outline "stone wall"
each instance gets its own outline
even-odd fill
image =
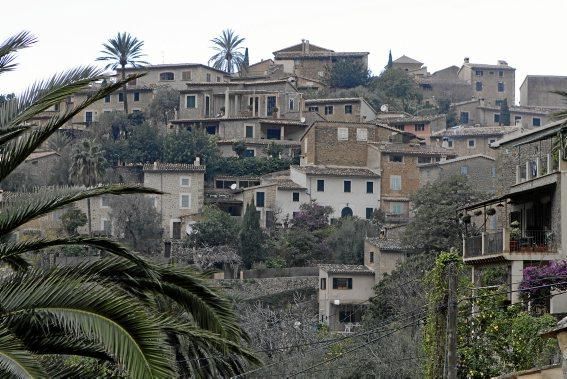
[[[288,268],[281,268],[245,270],[240,272],[240,279],[266,278],[285,277],[314,276],[318,276],[319,272],[318,267],[292,267]]]

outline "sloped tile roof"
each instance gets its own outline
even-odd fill
[[[384,238],[380,238],[377,237],[373,238],[367,238],[367,241],[381,250],[388,251],[404,251],[408,249],[403,247],[399,240]]]
[[[411,155],[433,155],[452,156],[456,156],[457,154],[451,150],[432,146],[430,145],[415,145],[391,143],[392,144],[383,144],[379,146],[380,150],[386,153],[395,153]]]
[[[423,64],[423,62],[418,61],[405,55],[402,55],[402,56],[393,61],[393,63],[408,64]]]
[[[343,274],[351,273],[374,274],[374,271],[367,267],[363,265],[357,265],[335,264],[319,264],[318,267],[322,270],[328,273],[336,273]]]
[[[152,171],[157,172],[204,172],[207,166],[202,165],[196,166],[192,164],[184,164],[162,163],[157,162],[153,164],[145,164],[142,169],[146,172]]]
[[[359,167],[346,167],[315,165],[309,165],[307,166],[291,166],[291,167],[308,175],[336,176],[364,177],[380,177],[380,175],[372,170],[367,168]]]
[[[25,161],[29,161],[43,158],[55,155],[59,156],[59,154],[57,152],[53,151],[44,151],[40,152],[34,152],[29,155],[25,160]]]
[[[432,133],[432,137],[440,137],[471,136],[502,136],[506,134],[512,133],[520,130],[520,127],[510,126],[493,126],[473,127],[462,126],[458,127],[455,127],[444,130],[438,132]]]

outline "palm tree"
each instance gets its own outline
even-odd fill
[[[115,70],[120,67],[123,82],[126,78],[125,69],[127,65],[134,67],[138,67],[149,64],[141,59],[145,54],[141,51],[144,43],[126,32],[122,33],[117,33],[116,37],[109,39],[106,43],[102,44],[104,48],[101,52],[101,56],[96,59],[99,61],[109,61],[105,68]],[[128,115],[128,107],[126,87],[126,83],[125,82],[122,89],[124,101],[124,112]]]
[[[244,55],[242,51],[243,47],[239,46],[246,38],[241,38],[230,29],[223,30],[222,35],[211,40],[213,44],[212,48],[218,52],[209,59],[209,64],[213,63],[214,68],[226,71],[230,74],[241,68],[244,60]]]
[[[207,285],[203,277],[190,269],[156,265],[141,258],[110,239],[80,236],[33,238],[22,242],[12,238],[13,233],[28,222],[82,200],[97,196],[139,193],[159,194],[159,192],[138,186],[100,185],[87,188],[43,188],[30,193],[6,194],[0,204],[0,262],[3,268],[0,277],[0,377],[20,378],[39,377],[86,377],[84,365],[65,362],[66,357],[90,357],[119,366],[125,375],[133,378],[191,376],[231,376],[242,372],[247,364],[259,362],[240,344],[247,339],[227,301]],[[91,97],[66,109],[38,127],[29,122],[48,108],[101,79],[101,71],[92,67],[83,67],[56,75],[48,80],[36,83],[13,100],[0,105],[0,183],[34,151],[62,126],[82,111],[141,75],[135,75],[96,90]],[[40,254],[46,247],[87,246],[109,252],[111,257],[81,264],[44,270],[32,268],[27,258],[27,253]],[[13,70],[14,53],[34,43],[35,39],[25,31],[0,44],[0,73]]]
[[[69,179],[75,183],[83,185],[87,187],[91,187],[98,183],[104,174],[104,170],[106,163],[101,146],[94,140],[88,139],[84,139],[74,146],[71,155],[71,165],[69,168]],[[92,236],[92,226],[91,199],[87,197],[87,205],[88,227],[89,236]]]

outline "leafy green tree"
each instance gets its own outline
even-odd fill
[[[319,247],[320,241],[311,231],[300,229],[289,230],[285,235],[286,248],[285,255],[287,265],[291,267],[306,266],[311,261],[321,259]]]
[[[122,81],[126,80],[126,66],[137,67],[149,64],[146,62],[140,59],[145,55],[142,50],[144,43],[126,32],[118,33],[115,37],[108,40],[107,43],[103,43],[104,49],[100,52],[102,55],[96,59],[99,61],[109,61],[105,68],[115,70],[119,67],[121,68],[121,73]],[[127,89],[125,83],[122,90],[124,101],[124,113],[128,115]]]
[[[97,184],[104,174],[104,169],[106,165],[106,160],[103,155],[100,145],[93,140],[83,139],[78,144],[73,147],[71,158],[71,165],[69,169],[69,177],[74,183],[83,185],[87,187],[92,187]],[[90,198],[87,198],[87,206],[88,228],[89,236],[92,236],[92,219]]]
[[[220,153],[217,145],[215,136],[210,135],[201,130],[196,130],[190,131],[182,129],[175,133],[171,133],[166,136],[164,140],[164,149],[163,158],[165,162],[172,163],[187,163],[192,164],[195,160],[198,156],[203,164],[213,167],[220,157]]]
[[[269,157],[275,158],[279,158],[283,152],[283,147],[273,142],[272,141],[269,145],[264,148],[264,150],[265,154]]]
[[[238,245],[239,224],[228,214],[215,206],[205,206],[203,212],[202,219],[193,225],[193,232],[189,237],[191,245],[199,247],[213,246],[230,245]]]
[[[510,110],[508,104],[507,99],[503,99],[500,105],[500,120],[499,125],[510,126]]]
[[[98,122],[94,126],[92,130],[95,138],[99,141],[110,139],[115,141],[119,139],[121,135],[126,136],[131,128],[131,124],[127,115],[119,111],[113,111],[111,112],[104,112],[100,117]]]
[[[235,32],[230,29],[225,29],[220,37],[217,37],[211,40],[213,50],[218,51],[208,60],[210,65],[212,62],[214,68],[228,72],[230,74],[237,71],[242,65],[244,60],[244,55],[242,52],[243,47],[239,45],[246,39],[238,36]]]
[[[120,149],[119,153],[122,161],[130,163],[151,163],[162,160],[164,144],[164,139],[155,127],[150,126],[147,122],[133,129],[128,139],[123,144],[119,145]]]
[[[101,185],[94,188],[45,188],[4,198],[0,215],[1,263],[12,268],[4,272],[0,280],[0,354],[2,358],[0,377],[85,377],[89,374],[82,364],[61,366],[58,359],[71,356],[90,357],[118,366],[127,377],[138,378],[146,377],[207,376],[214,377],[233,376],[242,373],[248,362],[257,363],[257,359],[240,345],[247,336],[240,328],[228,301],[218,295],[201,276],[189,269],[154,265],[109,239],[77,236],[73,237],[32,237],[22,242],[11,238],[13,232],[29,222],[82,200],[98,196],[140,193],[156,194],[154,190],[133,186]],[[96,102],[122,87],[127,81],[120,80],[94,92],[91,97],[70,107],[65,113],[55,115],[44,125],[37,127],[29,126],[40,113],[102,79],[102,71],[91,67],[83,67],[58,74],[31,86],[12,108],[0,108],[0,148],[2,152],[0,163],[0,183],[62,126]],[[73,266],[58,267],[48,270],[32,268],[27,258],[28,254],[42,254],[46,248],[62,248],[68,246],[87,246],[109,252],[113,257]],[[35,42],[35,37],[23,31],[0,44],[0,74],[13,70],[15,53]],[[220,356],[223,360],[214,358],[204,364],[198,364],[204,357]],[[167,313],[163,304],[181,311]],[[194,363],[182,365],[189,357],[198,359]]]
[[[328,243],[333,254],[333,261],[338,263],[351,264],[363,264],[364,242],[369,227],[368,223],[364,220],[349,217],[338,220],[333,233],[328,239]]]
[[[366,85],[370,77],[370,73],[363,62],[356,60],[341,59],[334,63],[329,74],[329,83],[332,88],[351,88]]]
[[[87,224],[87,216],[79,209],[74,206],[70,206],[61,216],[61,221],[66,231],[69,236],[74,236],[78,234],[77,229]]]
[[[393,106],[397,106],[400,110],[409,112],[413,111],[421,100],[422,96],[417,83],[405,72],[401,70],[391,69],[385,69],[379,76],[372,79],[369,85],[370,89],[377,92],[382,97],[384,102]]]
[[[296,229],[303,229],[313,231],[327,227],[329,223],[329,218],[333,211],[332,207],[319,205],[316,201],[313,200],[309,203],[300,204],[300,210],[292,220],[291,222],[291,226]]]
[[[260,226],[260,216],[255,206],[251,203],[249,203],[246,208],[239,235],[240,245],[240,254],[246,267],[250,268],[253,263],[263,260],[264,256],[264,233]]]
[[[245,143],[242,141],[238,141],[233,143],[232,150],[234,151],[238,158],[243,158],[246,150],[247,149]]]
[[[436,252],[447,251],[452,248],[461,249],[462,245],[461,235],[462,231],[457,214],[459,209],[466,205],[482,199],[485,195],[478,193],[472,189],[465,176],[455,176],[437,181],[421,188],[411,197],[414,208],[415,216],[408,225],[403,237],[404,244],[420,252]]]
[[[167,125],[169,120],[174,118],[176,110],[179,110],[180,94],[178,90],[168,87],[163,87],[157,89],[153,98],[149,106],[149,114],[154,123],[159,124]]]
[[[266,174],[289,169],[290,165],[299,163],[297,159],[261,157],[248,157],[241,159],[237,157],[220,157],[211,164],[207,163],[207,171],[219,175],[237,176],[248,175],[260,176]]]

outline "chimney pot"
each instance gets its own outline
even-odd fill
[[[469,57],[465,57],[464,59],[464,63],[469,63],[470,60]]]

